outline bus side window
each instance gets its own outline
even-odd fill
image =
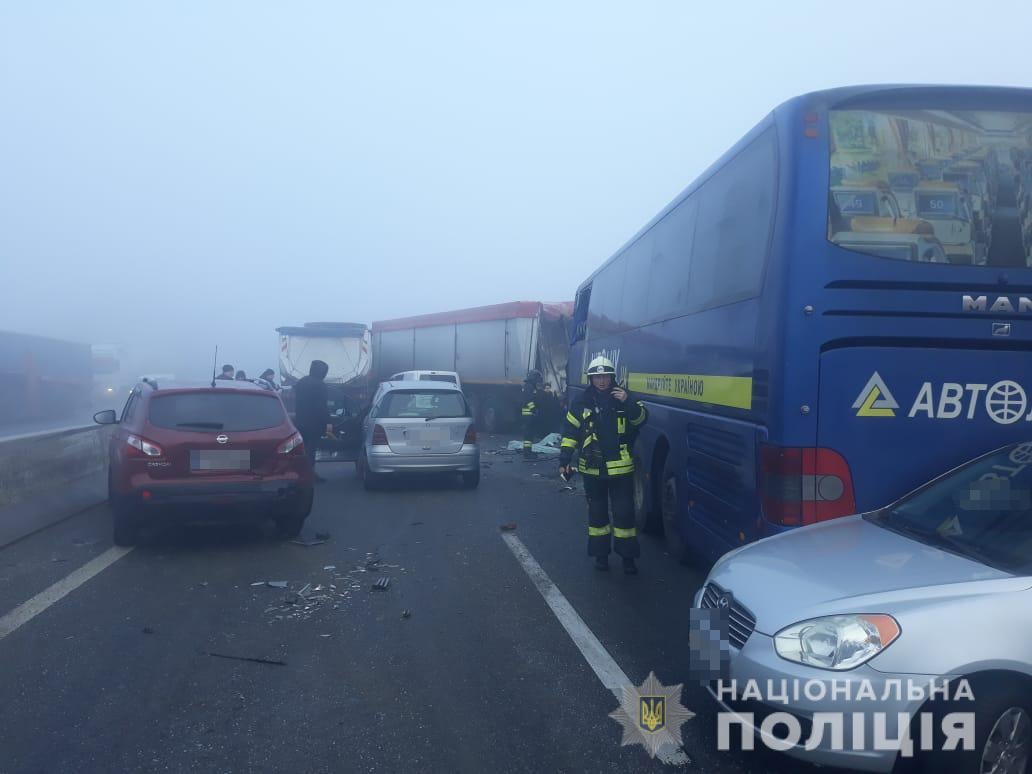
[[[588,315],[592,285],[588,285],[581,289],[577,296],[574,312],[573,323],[573,336],[571,341],[571,345],[584,340],[586,337]]]
[[[691,197],[699,199],[699,211],[692,254],[691,281],[692,308],[700,310],[753,297],[760,292],[766,260],[773,216],[777,173],[776,150],[773,131],[768,129],[706,181]]]
[[[652,319],[659,320],[668,319],[686,314],[691,311],[689,292],[689,276],[691,271],[692,247],[696,223],[697,203],[690,197],[665,216],[653,229],[649,271],[649,287],[647,308]]]

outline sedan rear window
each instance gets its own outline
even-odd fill
[[[387,393],[382,400],[378,416],[385,418],[454,418],[470,416],[463,395],[457,391],[399,390]]]
[[[151,424],[164,428],[195,431],[253,431],[271,428],[282,424],[287,420],[281,401],[275,396],[256,394],[198,392],[194,393],[178,393],[154,397],[150,404],[149,419]]]

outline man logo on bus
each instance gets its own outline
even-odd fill
[[[883,380],[876,371],[869,380],[854,403],[852,408],[857,409],[857,417],[894,417],[899,405],[894,398]]]

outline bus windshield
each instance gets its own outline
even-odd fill
[[[1032,113],[917,109],[840,110],[829,113],[831,147],[828,233],[830,241],[849,250],[897,260],[922,260],[913,250],[886,250],[884,232],[921,233],[940,246],[950,264],[995,267],[1023,267],[1032,265]]]

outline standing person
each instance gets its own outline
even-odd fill
[[[533,459],[532,447],[537,416],[540,408],[538,399],[542,376],[538,370],[530,370],[523,386],[523,404],[521,409],[523,440],[523,455],[525,459]]]
[[[327,388],[324,380],[328,372],[328,364],[320,360],[312,360],[310,367],[309,374],[301,379],[294,385],[295,407],[295,425],[303,438],[306,453],[312,465],[314,480],[318,482],[326,481],[315,472],[315,461],[317,448],[322,435],[332,433],[332,426],[329,419]]]
[[[230,364],[226,364],[222,367],[222,371],[220,375],[215,378],[221,380],[234,380],[235,368]]]
[[[595,357],[587,369],[591,384],[579,398],[575,400],[566,415],[560,457],[560,473],[568,477],[572,470],[571,464],[573,453],[579,449],[578,471],[582,474],[588,505],[588,553],[595,558],[596,570],[609,570],[609,553],[613,547],[622,558],[624,573],[637,574],[636,558],[641,554],[635,527],[633,497],[633,461],[630,450],[640,428],[645,424],[648,415],[642,401],[630,400],[629,392],[614,382],[615,368],[607,357]],[[611,504],[613,517],[611,525],[609,514]]]
[[[280,389],[275,380],[275,371],[268,367],[261,375],[259,378],[266,383],[273,389],[278,391]]]

